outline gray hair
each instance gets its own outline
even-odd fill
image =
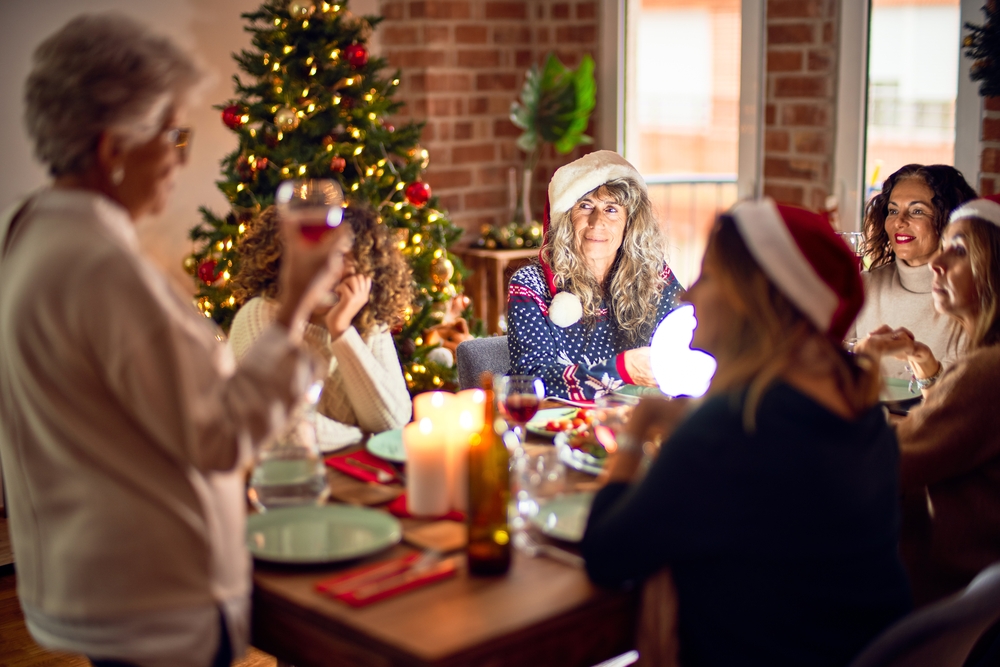
[[[174,107],[202,78],[201,71],[190,57],[167,38],[154,34],[140,23],[121,14],[111,12],[77,16],[40,45],[33,54],[33,66],[25,87],[25,119],[28,131],[34,142],[36,155],[55,177],[84,171],[91,166],[101,133],[111,132],[129,147],[148,141],[159,131]]]

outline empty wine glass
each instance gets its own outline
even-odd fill
[[[529,375],[510,375],[496,378],[494,387],[498,403],[508,421],[513,424],[512,429],[517,435],[520,441],[523,427],[536,413],[545,395],[545,385],[541,378]]]
[[[542,446],[535,448],[529,447],[529,451],[521,451],[514,461],[514,469],[515,497],[520,521],[518,527],[524,528],[526,522],[537,516],[541,507],[549,501],[564,492],[566,484],[566,468],[558,456],[557,450],[550,446]]]
[[[297,227],[303,238],[311,242],[317,242],[323,234],[339,226],[342,222],[344,197],[342,189],[336,181],[329,179],[299,179],[282,181],[279,185],[274,199],[279,217],[283,225],[291,225]]]
[[[599,396],[595,401],[595,415],[597,422],[594,427],[595,439],[610,453],[617,450],[617,441],[620,434],[624,431],[633,411],[638,404],[640,399],[634,396],[612,393]]]

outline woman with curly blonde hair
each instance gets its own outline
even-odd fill
[[[370,207],[351,205],[344,212],[344,220],[353,232],[338,243],[345,260],[343,273],[338,279],[326,303],[315,309],[303,337],[308,347],[330,365],[318,407],[317,432],[320,448],[327,451],[359,442],[364,432],[376,433],[402,427],[411,418],[411,402],[389,329],[400,323],[413,294],[409,267]],[[282,252],[278,217],[273,206],[267,208],[239,243],[240,268],[233,281],[235,299],[242,304],[230,332],[230,345],[239,361],[274,317]]]
[[[664,243],[642,178],[632,165],[612,151],[595,151],[557,170],[550,181],[545,241],[537,263],[518,270],[510,280],[508,305],[510,354],[513,373],[538,375],[544,379],[548,394],[576,400],[590,400],[628,384],[655,386],[649,363],[648,344],[656,324],[678,305],[682,290],[664,260]]]

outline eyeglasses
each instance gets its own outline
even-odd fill
[[[188,154],[190,142],[194,131],[190,128],[184,128],[176,127],[165,130],[164,135],[168,142],[172,143],[179,153],[182,160],[186,160]]]

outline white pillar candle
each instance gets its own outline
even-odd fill
[[[449,449],[445,431],[425,417],[406,425],[403,430],[403,440],[407,458],[407,511],[414,516],[436,517],[446,514],[449,510],[451,500],[448,476],[448,467]]]
[[[413,421],[418,423],[421,419],[428,418],[437,426],[442,427],[455,417],[455,394],[441,391],[419,393],[413,400]]]

